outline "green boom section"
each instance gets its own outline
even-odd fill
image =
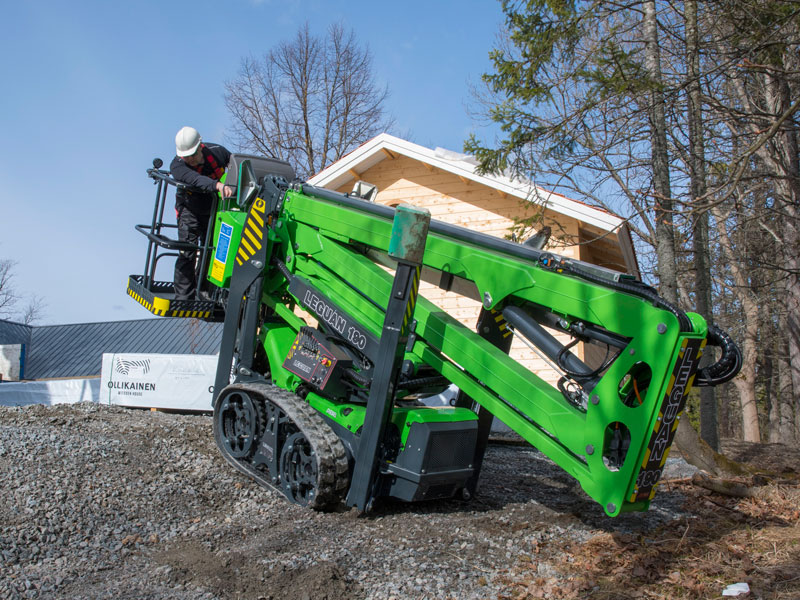
[[[579,319],[631,339],[629,343],[592,390],[591,400],[584,410],[567,402],[559,391],[431,303],[420,297],[414,316],[417,322],[412,353],[422,362],[431,365],[578,480],[585,491],[612,516],[628,508],[646,508],[647,501],[630,502],[651,435],[657,428],[661,404],[673,384],[672,372],[686,339],[705,339],[705,322],[693,315],[694,333],[680,333],[677,317],[643,299],[553,271],[548,271],[515,256],[430,232],[423,260],[425,266],[474,283],[487,308],[503,303],[547,307],[571,319]],[[364,248],[386,253],[391,244],[391,219],[328,200],[289,190],[283,204],[283,223],[287,265],[340,303],[368,330],[378,336],[392,278],[364,254]],[[608,465],[604,459],[613,430],[622,428],[630,434],[630,448],[622,465]],[[650,384],[634,406],[623,401],[626,376],[643,368],[650,369]]]

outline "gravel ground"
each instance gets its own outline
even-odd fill
[[[600,507],[586,497],[575,482],[530,446],[492,443],[488,451],[477,497],[470,502],[384,503],[367,518],[353,511],[319,514],[291,505],[245,479],[225,464],[213,444],[210,416],[191,416],[81,404],[0,409],[0,598],[283,599],[496,598],[524,559],[528,575],[537,547],[565,539],[581,541],[604,532],[645,533],[667,521],[683,517],[681,494],[662,488],[649,512],[606,519]],[[679,459],[670,459],[668,477],[690,476],[694,470]],[[554,576],[553,563],[533,561],[539,576]]]

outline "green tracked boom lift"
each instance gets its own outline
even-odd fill
[[[646,510],[653,498],[688,392],[693,385],[715,385],[729,380],[740,370],[741,354],[729,337],[696,314],[684,312],[664,301],[652,288],[626,275],[527,246],[432,220],[426,210],[407,205],[391,208],[296,181],[288,163],[234,154],[226,181],[237,188],[236,197],[219,199],[205,245],[190,246],[166,236],[163,215],[167,189],[176,184],[157,158],[148,174],[158,185],[152,223],[136,226],[149,240],[145,274],[129,277],[128,293],[156,315],[224,321],[213,399],[213,430],[218,449],[234,468],[301,505],[323,510],[341,503],[366,511],[382,496],[410,501],[471,496],[475,491],[494,415],[579,481],[584,491],[611,516],[630,510]],[[154,280],[158,260],[185,249],[198,251],[202,284],[193,300],[174,301],[171,284]],[[421,278],[483,304],[476,331],[471,330],[418,293]],[[508,355],[513,335],[544,356],[562,374],[557,386],[550,385]],[[588,365],[570,350],[577,342],[599,345],[606,355],[601,364]],[[452,406],[427,407],[419,400],[441,392],[453,383],[459,390]],[[697,370],[705,344],[719,347],[719,358],[712,366]],[[297,308],[308,312],[318,323],[312,327],[299,317]],[[568,335],[573,342],[562,345],[555,332]]]

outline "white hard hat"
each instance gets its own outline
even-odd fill
[[[200,144],[202,139],[197,130],[192,127],[186,126],[178,131],[175,138],[177,156],[182,157],[190,156],[195,153]]]

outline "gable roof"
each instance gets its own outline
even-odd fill
[[[528,181],[515,180],[501,175],[482,175],[477,173],[477,162],[473,157],[439,148],[433,150],[388,134],[382,133],[332,164],[310,179],[309,184],[330,189],[337,189],[353,180],[357,180],[357,175],[386,159],[390,159],[397,155],[405,156],[451,173],[459,177],[476,182],[515,197],[540,204],[556,212],[572,217],[608,232],[626,227],[622,218],[609,212],[543,189]]]
[[[194,319],[168,318],[155,318],[140,320],[29,327],[13,323],[0,321],[0,344],[9,344],[23,343],[27,345],[23,378],[28,379],[41,379],[100,376],[103,353],[211,354],[215,354],[218,350],[222,333],[222,323],[210,323]],[[18,335],[24,327],[29,329],[29,337],[26,341]]]

